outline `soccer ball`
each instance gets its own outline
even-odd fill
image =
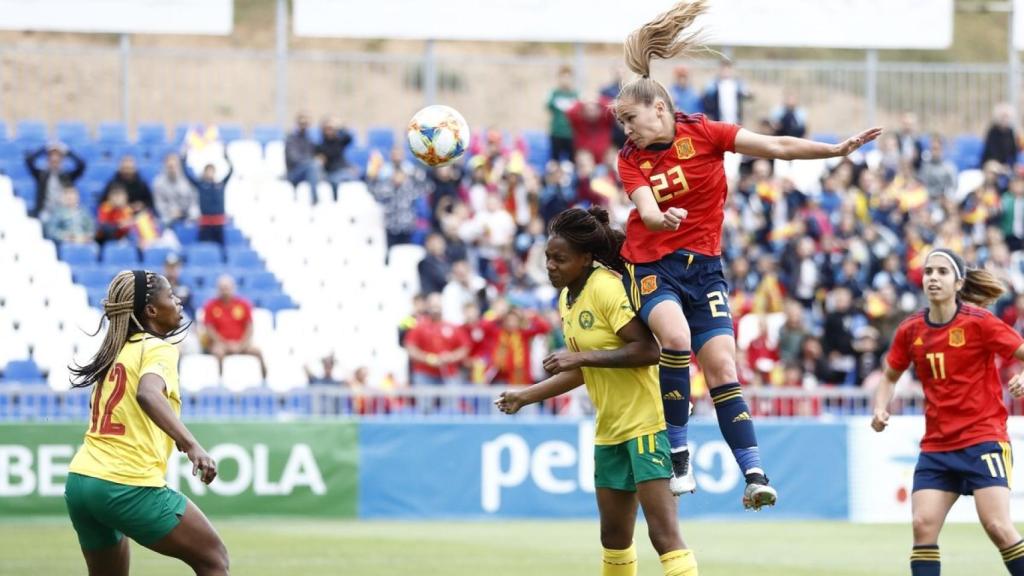
[[[461,114],[452,108],[442,105],[430,105],[417,112],[410,121],[407,132],[408,144],[413,155],[427,166],[436,167],[448,165],[459,159],[469,146],[470,136],[469,126]]]

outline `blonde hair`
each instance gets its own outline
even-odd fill
[[[963,279],[963,285],[958,293],[963,301],[983,307],[987,307],[996,301],[1005,293],[1005,289],[1001,281],[993,274],[987,270],[975,269],[967,269]]]
[[[629,34],[624,45],[625,61],[628,68],[639,76],[622,86],[616,104],[628,102],[650,105],[657,99],[664,100],[670,113],[674,111],[672,100],[664,86],[650,77],[651,58],[670,59],[700,45],[701,29],[685,32],[698,17],[706,12],[709,6],[707,0],[691,0],[678,3],[669,10]]]
[[[108,320],[109,325],[100,347],[93,358],[86,365],[69,367],[70,373],[74,376],[72,387],[87,387],[102,380],[115,361],[122,347],[131,335],[146,331],[135,312],[141,307],[136,305],[135,271],[122,271],[113,279],[108,288],[107,298],[103,300],[104,315]],[[142,272],[145,276],[145,301],[141,305],[147,304],[156,288],[156,275],[151,272]]]

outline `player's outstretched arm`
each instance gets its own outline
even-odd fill
[[[213,481],[217,475],[216,464],[174,412],[164,394],[166,386],[163,378],[153,374],[144,374],[140,380],[137,393],[137,400],[140,407],[155,424],[172,438],[180,451],[185,453],[193,465],[193,475],[199,474],[200,479],[207,484]]]
[[[889,404],[894,394],[896,384],[903,372],[895,370],[889,366],[886,361],[882,377],[875,392],[874,399],[874,415],[871,424],[872,428],[877,432],[881,432],[887,427],[890,416],[888,409]]]
[[[645,226],[652,231],[673,231],[677,229],[682,221],[687,216],[687,212],[684,208],[674,207],[669,208],[663,212],[660,207],[651,188],[644,186],[635,190],[630,196]]]
[[[513,414],[526,405],[542,401],[571,391],[584,383],[582,372],[577,369],[556,374],[538,383],[524,389],[502,392],[494,402],[498,409],[507,414]]]
[[[883,132],[881,128],[876,127],[864,131],[838,144],[829,144],[795,137],[762,135],[745,129],[740,129],[735,138],[735,152],[745,155],[771,159],[791,160],[804,159],[820,159],[846,156],[878,137]]]
[[[641,367],[658,364],[660,357],[660,346],[650,331],[639,318],[634,317],[616,333],[625,342],[623,346],[610,350],[592,350],[577,352],[562,351],[551,354],[544,359],[543,366],[548,372],[557,373],[582,367],[622,368]]]

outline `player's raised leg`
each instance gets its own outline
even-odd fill
[[[633,539],[638,501],[635,492],[605,488],[596,488],[596,496],[600,518],[600,533],[603,552],[601,576],[637,576],[637,556]]]
[[[763,469],[753,421],[737,377],[735,341],[730,329],[730,333],[717,335],[704,342],[695,343],[698,359],[706,377],[721,431],[745,477],[747,485],[742,502],[746,508],[755,510],[776,504],[777,493],[770,485]]]
[[[229,574],[229,560],[226,548],[217,532],[199,508],[189,501],[179,524],[166,536],[148,547],[156,552],[182,560],[194,570],[197,576],[225,576]]]
[[[1009,573],[1014,576],[1024,576],[1024,541],[1012,521],[1010,514],[1010,488],[999,486],[991,486],[974,490],[974,497],[978,516],[986,533],[999,550]]]
[[[115,544],[106,548],[96,549],[82,549],[86,562],[89,576],[129,576],[130,548],[128,539],[123,537]]]
[[[911,558],[911,576],[940,576],[940,556],[938,544],[938,537],[948,512],[959,497],[957,493],[931,489],[915,490],[912,495],[913,533],[914,543]]]
[[[694,492],[697,487],[689,456],[687,430],[690,408],[690,335],[689,326],[678,301],[667,298],[653,304],[645,320],[661,345],[661,355],[659,363],[659,380],[673,466],[673,477],[670,482],[671,491],[675,494]]]

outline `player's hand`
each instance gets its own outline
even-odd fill
[[[581,367],[580,359],[577,353],[562,351],[549,354],[543,361],[543,368],[548,372],[552,374],[557,374],[561,372],[569,371]]]
[[[870,426],[877,432],[883,432],[887,426],[890,416],[889,412],[885,410],[875,411],[875,413]]]
[[[514,391],[507,391],[501,393],[494,403],[501,412],[511,415],[517,412],[526,404],[522,399],[519,393]]]
[[[682,221],[686,218],[688,213],[686,209],[675,207],[670,207],[662,214],[662,229],[668,231],[673,231],[677,230]]]
[[[864,131],[840,143],[837,148],[837,156],[846,156],[860,148],[864,145],[878,138],[882,132],[882,128],[876,127]]]
[[[1008,387],[1011,394],[1015,398],[1021,398],[1024,394],[1024,373],[1020,373],[1011,378]]]
[[[209,484],[217,477],[217,468],[216,463],[202,447],[197,444],[185,452],[189,460],[193,465],[192,476],[198,476],[204,484]]]

